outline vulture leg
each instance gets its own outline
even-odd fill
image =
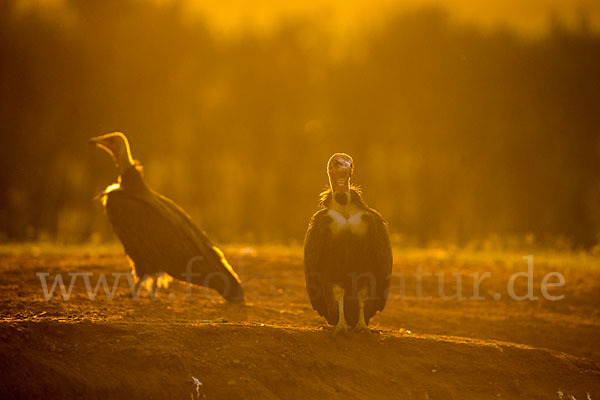
[[[359,314],[359,319],[357,324],[352,331],[358,332],[362,332],[370,334],[371,332],[367,325],[365,321],[364,312],[365,301],[367,300],[368,296],[368,292],[367,287],[362,287],[358,292]]]
[[[155,285],[156,281],[152,277],[145,273],[141,279],[140,277],[135,287],[138,298],[145,288],[148,290],[150,299],[155,300]]]
[[[345,320],[344,313],[344,306],[343,302],[344,296],[344,289],[337,285],[333,285],[332,292],[334,300],[338,303],[339,316],[337,325],[335,327],[331,338],[335,338],[338,334],[342,333],[346,336],[349,336],[349,331],[348,326]]]
[[[157,290],[157,282],[158,276],[156,276],[149,278],[151,279],[150,286],[148,289],[149,293],[149,297],[153,300],[157,299],[156,298]]]

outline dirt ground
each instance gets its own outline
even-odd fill
[[[0,391],[2,398],[67,398],[304,399],[308,398],[361,399],[600,399],[600,263],[588,254],[534,254],[533,295],[540,299],[519,301],[509,298],[507,284],[514,273],[528,271],[524,254],[450,252],[443,250],[396,249],[391,293],[386,309],[371,320],[372,335],[354,334],[331,341],[331,329],[311,307],[305,288],[301,248],[225,247],[225,252],[243,280],[247,304],[235,306],[200,288],[194,288],[190,299],[183,284],[175,282],[160,291],[154,301],[145,293],[133,300],[126,279],[121,279],[111,301],[101,288],[94,300],[90,300],[82,276],[76,276],[69,301],[63,300],[58,287],[50,300],[46,302],[39,273],[47,273],[48,288],[60,273],[68,290],[71,273],[89,273],[92,290],[103,273],[111,287],[116,273],[129,271],[128,263],[118,247],[103,249],[77,248],[50,249],[31,246],[6,246],[0,250]],[[548,294],[565,298],[554,302],[543,297],[540,284],[547,273],[556,271],[564,276],[565,286],[548,288]],[[440,285],[447,297],[456,292],[457,280],[453,273],[461,273],[463,300],[440,298]],[[478,294],[485,300],[475,300],[472,274],[490,272],[490,277],[482,281]],[[423,272],[444,275],[441,286],[439,275],[423,276],[421,296],[416,273],[420,265]],[[526,294],[527,277],[515,279],[515,293]]]

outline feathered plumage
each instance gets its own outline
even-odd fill
[[[134,264],[135,274],[142,279],[146,275],[153,278],[159,273],[166,273],[176,279],[215,289],[227,300],[234,302],[244,302],[244,295],[239,278],[220,250],[192,220],[186,212],[171,200],[151,190],[146,184],[141,173],[141,167],[128,156],[122,155],[119,161],[119,149],[125,146],[128,153],[129,147],[124,135],[118,134],[127,146],[117,140],[107,141],[105,136],[92,139],[115,157],[120,171],[119,183],[109,187],[102,195],[106,211],[114,231],[121,241],[127,254]],[[123,167],[119,162],[128,164]]]
[[[340,316],[343,316],[343,324],[359,327],[365,331],[370,318],[378,311],[382,311],[386,304],[392,268],[392,253],[386,221],[377,211],[367,206],[359,189],[348,183],[346,191],[337,191],[327,190],[320,194],[320,209],[311,218],[305,238],[304,249],[304,259],[307,290],[313,308],[332,325],[340,326]],[[335,172],[330,169],[330,176]]]

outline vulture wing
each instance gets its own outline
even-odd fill
[[[307,289],[312,306],[321,316],[327,316],[326,293],[323,292],[323,270],[324,260],[329,250],[331,242],[331,232],[328,225],[332,218],[327,214],[328,209],[322,209],[313,215],[310,221],[305,238],[304,251],[305,276]]]
[[[393,260],[392,249],[388,232],[387,223],[379,213],[373,209],[369,209],[367,214],[362,218],[366,218],[368,229],[367,233],[368,247],[370,254],[370,258],[375,261],[372,266],[372,271],[376,278],[376,296],[372,304],[375,308],[372,310],[365,310],[370,314],[374,315],[376,311],[381,311],[385,306],[389,289]]]
[[[114,190],[106,194],[106,210],[114,230],[122,242],[126,252],[133,261],[138,275],[166,272],[174,278],[186,281],[188,271],[193,273],[190,282],[217,290],[226,300],[240,302],[244,300],[243,291],[238,277],[221,252],[206,236],[180,207],[166,197],[152,193],[142,196],[135,196],[123,190]]]

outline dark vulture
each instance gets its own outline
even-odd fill
[[[367,206],[358,188],[349,183],[353,172],[353,160],[348,154],[336,153],[329,159],[327,167],[330,187],[321,194],[320,210],[312,216],[306,233],[304,247],[304,259],[307,290],[313,307],[318,313],[326,318],[329,324],[334,325],[333,338],[340,334],[349,335],[348,325],[354,327],[354,331],[369,333],[368,322],[375,313],[382,310],[385,306],[389,289],[392,266],[392,252],[386,222],[377,211]]]
[[[128,141],[124,134],[116,132],[90,139],[92,143],[108,152],[114,159],[119,171],[119,182],[108,187],[102,194],[103,203],[114,231],[121,241],[128,256],[132,262],[135,275],[143,281],[148,278],[154,278],[161,273],[166,273],[176,279],[214,289],[227,300],[233,302],[244,302],[244,296],[239,278],[220,250],[192,220],[186,212],[171,200],[155,192],[147,186],[143,178],[140,165],[132,158]]]

